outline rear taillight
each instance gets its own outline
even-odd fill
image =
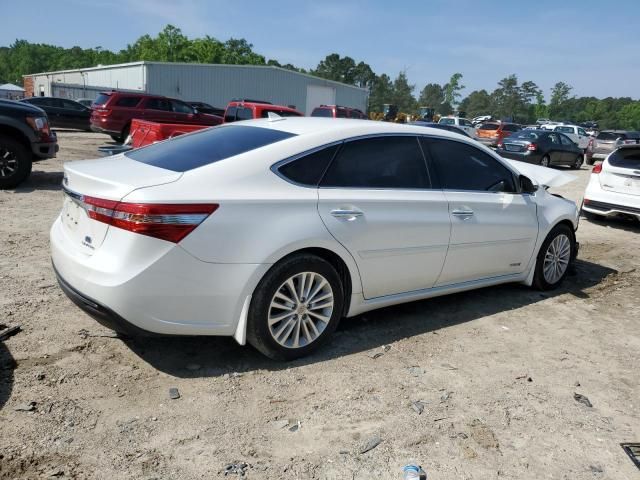
[[[50,141],[50,137],[51,133],[47,118],[45,117],[26,117],[26,121],[29,126],[38,134],[41,141],[46,142]]]
[[[110,109],[100,108],[93,108],[92,113],[95,113],[100,116],[106,116],[110,115],[111,111]]]
[[[530,143],[532,144],[527,145],[527,150],[530,151],[536,151],[538,147],[537,146],[535,143]]]
[[[82,199],[89,217],[97,221],[132,232],[157,238],[176,243],[180,242],[218,208],[219,204],[147,204],[120,202],[85,196]]]
[[[593,168],[591,173],[596,174],[597,174],[601,173],[602,169],[602,163],[597,163]]]

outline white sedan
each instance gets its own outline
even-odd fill
[[[593,168],[590,179],[585,191],[582,209],[587,215],[598,217],[604,217],[620,215],[627,215],[634,216],[640,220],[640,145],[623,145],[614,150],[604,161]]]
[[[248,342],[271,358],[290,359],[306,354],[326,341],[341,319],[380,307],[509,282],[518,282],[546,290],[560,285],[577,251],[578,212],[575,203],[547,193],[545,186],[565,182],[571,175],[546,168],[505,160],[472,140],[441,130],[381,122],[311,118],[270,118],[223,125],[108,158],[65,163],[63,209],[51,229],[51,258],[62,288],[73,301],[100,322],[120,332],[197,335],[231,335],[241,344]]]

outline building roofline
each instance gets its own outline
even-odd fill
[[[299,72],[280,67],[268,65],[248,65],[226,64],[206,64],[198,63],[176,62],[141,61],[92,67],[35,73],[21,76],[22,78],[43,75],[50,75],[66,73],[70,73],[108,69],[144,65],[186,65],[192,67],[216,67],[237,68],[241,67],[248,68],[273,69],[310,78],[331,84],[354,89],[369,93],[369,89],[332,80],[326,79],[306,73]]]

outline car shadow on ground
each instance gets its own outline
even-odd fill
[[[586,221],[592,224],[600,226],[604,228],[612,228],[619,229],[635,233],[640,233],[640,221],[634,218],[621,216],[605,217],[586,216],[582,215],[581,221]]]
[[[242,347],[229,337],[186,337],[124,338],[126,345],[144,361],[160,371],[181,378],[215,377],[226,374],[249,372],[259,370],[278,370],[321,362],[374,349],[410,337],[473,321],[486,316],[519,308],[553,297],[568,294],[582,299],[590,297],[587,289],[599,284],[609,275],[617,272],[610,268],[578,259],[572,273],[558,290],[542,292],[520,285],[512,284],[493,287],[404,304],[374,311],[349,319],[344,319],[328,343],[312,355],[288,363],[271,361],[250,347]]]
[[[37,190],[39,191],[46,190],[60,190],[62,187],[63,172],[55,172],[33,171],[27,180],[14,189],[15,193],[30,193]]]
[[[14,374],[13,373],[17,365],[9,350],[3,341],[0,341],[0,411],[11,396],[14,380]]]

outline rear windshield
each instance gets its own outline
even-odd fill
[[[97,105],[103,105],[109,100],[110,96],[109,94],[100,93],[94,101],[93,103]]]
[[[627,149],[623,148],[616,151],[610,155],[608,160],[611,166],[622,168],[636,169],[640,169],[640,149],[636,148],[631,149]]]
[[[478,128],[481,130],[498,130],[499,126],[498,124],[483,124]]]
[[[314,117],[331,117],[333,116],[332,111],[331,109],[323,108],[317,108],[312,111],[311,116]]]
[[[532,131],[528,131],[524,130],[513,134],[508,138],[512,139],[533,140],[534,140],[538,139],[540,135],[537,133]]]
[[[600,132],[597,136],[596,138],[600,140],[610,140],[614,141],[618,138],[626,138],[626,136],[624,133],[612,132]]]
[[[126,156],[134,160],[161,168],[178,172],[183,172],[210,164],[295,136],[291,133],[265,128],[235,125],[207,129],[197,133],[179,137],[126,153]]]

